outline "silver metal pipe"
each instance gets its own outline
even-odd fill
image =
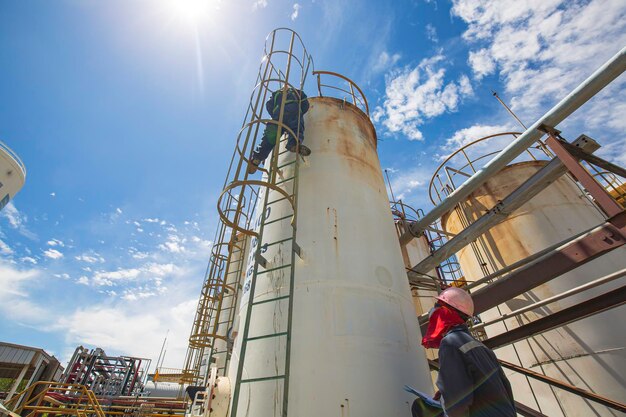
[[[474,329],[479,329],[504,320],[544,306],[551,303],[587,290],[626,276],[626,268],[618,271],[577,287],[535,303],[529,305],[520,309],[507,313],[503,314],[499,317],[491,321],[479,324],[472,327]]]
[[[539,140],[544,133],[538,129],[543,125],[555,127],[566,118],[626,70],[626,46],[615,55],[543,116],[514,141],[459,187],[455,190],[444,200],[420,220],[409,225],[408,231],[403,234],[400,240],[403,245],[421,234],[428,226],[452,209],[493,175],[497,173],[535,142]]]

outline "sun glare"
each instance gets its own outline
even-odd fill
[[[191,22],[197,22],[209,16],[210,12],[214,7],[214,0],[167,0],[167,5],[170,12],[177,18]]]

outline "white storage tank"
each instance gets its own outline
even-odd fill
[[[501,348],[495,351],[499,358],[537,372],[618,401],[626,398],[626,334],[621,326],[615,327],[626,315],[626,306],[622,306],[551,331],[542,333],[514,345]],[[567,238],[604,222],[603,216],[569,177],[563,176],[544,190],[501,223],[482,236],[482,244],[478,241],[483,258],[491,272],[525,258]],[[617,412],[541,382],[523,377],[511,371],[505,370],[512,382],[516,400],[540,410],[546,415],[576,417],[622,415]],[[480,315],[483,321],[489,321],[506,313],[560,293],[626,267],[626,249],[622,247],[509,301]],[[470,195],[464,203],[465,213],[473,222],[544,166],[547,161],[529,161],[509,165]],[[618,280],[611,283],[559,301],[529,313],[486,327],[487,336],[496,335],[593,297],[624,284]],[[463,271],[469,282],[482,278],[485,274],[471,246],[467,246],[457,253]],[[456,209],[441,219],[446,232],[457,233],[463,229],[460,211]]]
[[[11,150],[7,145],[0,141],[0,210],[6,206],[15,196],[20,191],[24,184],[26,175],[26,169],[23,163],[16,153]]]
[[[430,375],[418,332],[418,327],[401,251],[389,206],[376,148],[376,132],[367,115],[354,106],[339,99],[320,97],[310,99],[310,108],[305,118],[305,143],[313,152],[300,166],[297,214],[297,242],[302,251],[302,259],[295,256],[293,314],[289,379],[288,416],[300,417],[339,416],[408,417],[414,396],[403,391],[404,384],[432,393]],[[290,268],[272,269],[277,265],[288,265],[291,260],[291,241],[265,247],[263,255],[269,262],[256,279],[255,302],[288,294]],[[243,378],[260,378],[284,373],[285,336],[248,342]],[[241,385],[239,408],[256,417],[282,415],[282,382],[275,380]],[[288,301],[282,300],[253,306],[249,337],[286,331]],[[262,243],[278,242],[292,235],[290,220],[278,220],[293,213],[287,200],[270,205]],[[234,380],[249,297],[250,274],[245,284],[240,309],[240,321],[229,376]],[[295,156],[288,152],[279,156],[284,189],[290,193],[294,165],[287,165]],[[278,200],[283,195],[270,190],[269,201]]]

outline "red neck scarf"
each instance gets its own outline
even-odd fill
[[[432,314],[429,320],[429,323],[426,334],[422,340],[422,345],[427,348],[439,348],[441,341],[451,328],[457,325],[462,324],[465,322],[457,312],[445,306],[440,307],[435,309]]]

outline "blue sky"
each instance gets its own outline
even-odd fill
[[[66,360],[77,344],[102,347],[109,353],[157,357],[165,333],[170,330],[165,366],[180,367],[216,223],[215,206],[261,58],[265,35],[276,27],[290,27],[300,34],[318,69],[338,72],[352,78],[365,91],[378,132],[381,164],[392,172],[394,193],[428,211],[427,184],[444,156],[468,141],[490,133],[519,128],[490,94],[495,89],[529,125],[626,44],[626,3],[619,0],[589,1],[539,0],[500,2],[469,0],[395,0],[391,1],[284,0],[205,0],[200,14],[191,18],[175,8],[177,2],[198,0],[0,0],[0,138],[21,156],[28,169],[26,186],[0,214],[0,340],[42,347]],[[625,80],[623,76],[561,126],[570,141],[584,131],[602,144],[600,156],[626,165],[626,146],[623,134],[626,127]]]

